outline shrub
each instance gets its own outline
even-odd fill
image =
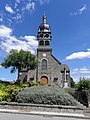
[[[16,97],[16,102],[23,103],[27,103],[40,104],[44,104],[59,105],[73,105],[71,106],[79,105],[79,104],[72,96],[67,93],[64,92],[64,90],[59,88],[55,86],[49,87],[51,86],[32,86],[34,87],[26,88],[20,92],[18,94]]]
[[[4,81],[0,82],[0,101],[14,102],[15,100],[15,98],[18,93],[19,92],[26,87],[29,87],[29,84],[20,84],[20,85],[8,83],[9,82],[2,82]]]

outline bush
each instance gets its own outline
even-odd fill
[[[5,91],[7,94],[7,96],[5,96],[4,101],[10,102],[14,102],[15,100],[15,98],[18,93],[18,91],[19,93],[22,88],[20,86],[12,85],[8,85],[5,90]]]
[[[7,82],[3,81],[5,82],[1,81],[0,82],[0,101],[14,102],[15,100],[15,98],[18,93],[19,92],[26,87],[30,87],[29,86],[28,82],[27,84],[20,84],[20,85]]]
[[[73,105],[71,106],[79,105],[79,104],[72,96],[67,93],[64,92],[64,90],[59,88],[55,86],[49,87],[51,86],[32,86],[34,87],[26,88],[20,92],[18,94],[16,97],[16,102],[23,103],[28,103],[39,104],[43,104],[58,105],[71,105],[69,106]]]

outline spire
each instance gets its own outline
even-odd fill
[[[45,11],[44,9],[43,21],[44,24],[46,24],[46,18]]]
[[[45,10],[42,18],[42,22],[39,27],[38,31],[41,32],[51,32],[49,24],[47,22],[47,18],[45,14]]]

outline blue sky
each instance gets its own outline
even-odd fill
[[[11,49],[15,49],[20,50],[20,49],[29,50],[34,54],[37,47],[37,40],[36,35],[37,37],[37,31],[39,26],[42,22],[42,18],[44,11],[45,10],[47,18],[47,22],[50,24],[52,33],[52,47],[53,51],[52,52],[55,57],[61,62],[64,64],[68,64],[69,67],[71,71],[71,76],[73,77],[74,81],[78,82],[80,77],[83,77],[90,78],[90,0],[0,0],[0,63],[2,62]],[[0,64],[0,79],[5,80],[16,80],[17,76],[17,71],[14,75],[10,73],[10,69],[4,69]]]

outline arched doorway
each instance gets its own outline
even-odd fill
[[[48,77],[44,76],[42,76],[40,80],[40,82],[44,84],[44,85],[48,84]]]

